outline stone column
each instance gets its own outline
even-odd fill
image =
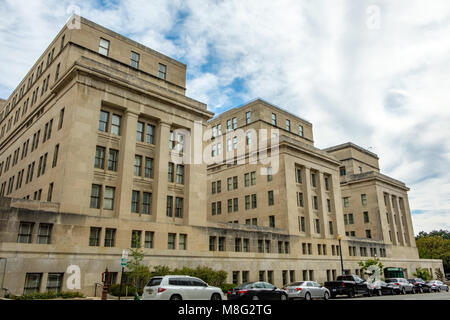
[[[330,213],[328,213],[328,208],[327,201],[328,197],[326,193],[325,186],[324,176],[323,172],[318,172],[318,179],[317,183],[318,193],[320,196],[321,205],[319,208],[319,214],[321,221],[321,235],[325,238],[329,237],[330,236],[328,224],[329,218]],[[331,203],[331,199],[330,197],[330,201]]]
[[[166,208],[168,184],[168,164],[170,160],[169,155],[169,143],[171,124],[161,121],[158,127],[156,152],[155,163],[154,181],[153,198],[153,212],[156,217],[156,222],[162,222],[166,221]]]
[[[138,114],[129,110],[125,112],[123,121],[121,139],[121,145],[119,155],[119,173],[118,190],[116,190],[116,197],[118,198],[116,212],[117,217],[131,214],[131,198],[133,185],[134,171],[134,163],[136,148],[136,135]]]
[[[310,236],[314,234],[314,220],[313,207],[312,198],[311,175],[311,169],[308,167],[304,167],[303,171],[304,171],[302,178],[305,185],[305,189],[304,202],[305,210],[306,216],[305,214],[306,226],[306,233],[309,237]]]

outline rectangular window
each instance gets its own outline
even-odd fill
[[[176,239],[176,234],[172,233],[169,233],[168,236],[168,249],[174,250],[175,249]]]
[[[346,175],[346,168],[345,167],[341,167],[340,170],[340,175],[341,177]]]
[[[344,207],[347,208],[349,207],[349,198],[347,197],[345,197],[343,198],[344,202]]]
[[[251,172],[251,183],[252,187],[254,185],[256,185],[256,172]]]
[[[233,178],[233,188],[234,190],[238,189],[238,178],[239,177],[235,176]]]
[[[313,196],[313,208],[316,210],[318,210],[318,198],[317,196]]]
[[[105,236],[104,245],[106,247],[115,247],[115,241],[116,229],[114,229],[106,228],[105,232]]]
[[[144,136],[144,123],[142,122],[138,122],[137,125],[136,137],[136,141],[141,142],[143,142]]]
[[[90,229],[89,246],[100,246],[100,242],[101,228],[95,227],[91,227]]]
[[[166,216],[171,217],[173,216],[173,197],[171,196],[167,196],[166,211]]]
[[[268,191],[268,204],[269,206],[273,206],[274,204],[274,192],[272,191]]]
[[[299,125],[299,136],[302,137],[304,136],[304,130],[302,125]]]
[[[158,77],[165,80],[167,75],[167,66],[163,64],[159,63],[158,70]]]
[[[245,209],[248,210],[250,209],[250,195],[246,195],[245,198]]]
[[[331,212],[331,200],[329,199],[327,199],[327,208],[328,212]]]
[[[93,184],[92,186],[91,193],[90,204],[90,208],[99,209],[100,209],[100,205],[101,191],[102,186],[100,185]]]
[[[50,183],[49,186],[47,196],[47,202],[51,202],[52,201],[52,197],[54,185],[54,183]],[[23,177],[23,171],[22,169],[22,173],[20,177],[20,184],[21,186],[21,182]],[[18,181],[19,183],[19,180]]]
[[[371,230],[366,230],[366,238],[371,239],[372,238],[371,234]]]
[[[333,235],[334,233],[333,222],[331,221],[329,221],[329,229],[330,235]]]
[[[150,158],[146,157],[145,160],[145,164],[144,175],[146,178],[150,178],[153,179],[153,167],[154,162],[153,158]]]
[[[20,222],[18,236],[17,243],[31,243],[32,241],[32,232],[34,224],[30,222]]]
[[[179,184],[184,184],[184,165],[177,165],[176,178],[176,183]]]
[[[273,180],[272,167],[268,167],[267,170],[267,182],[271,182]]]
[[[47,292],[60,293],[61,291],[62,286],[62,282],[64,274],[62,273],[49,273],[48,275],[47,284],[46,288]]]
[[[135,190],[134,190],[132,192],[131,210],[132,213],[139,213],[140,194],[140,192]]]
[[[300,231],[302,232],[306,232],[305,217],[300,217]]]
[[[257,207],[257,198],[256,194],[254,194],[251,196],[252,200],[252,209],[258,208]]]
[[[304,206],[303,193],[299,192],[298,195],[298,206],[303,208]]]
[[[147,192],[143,192],[142,212],[144,214],[151,214],[151,206],[152,194]]]
[[[184,199],[182,198],[176,197],[175,202],[175,217],[179,218],[183,218],[183,211]]]
[[[181,250],[187,250],[187,235],[185,234],[180,234],[179,237],[179,245],[178,249]]]
[[[113,187],[105,187],[104,197],[103,208],[106,210],[114,210],[114,204],[115,192],[115,188]]]
[[[108,129],[109,113],[107,112],[102,110],[100,113],[99,126],[99,131],[106,132],[108,131]]]
[[[59,122],[58,126],[58,130],[60,130],[62,128],[64,119],[64,115],[65,109],[63,108],[60,112]]]
[[[290,120],[286,120],[286,130],[290,132],[291,130],[291,125]]]
[[[140,248],[141,246],[141,239],[142,231],[134,230],[132,231],[131,244],[131,248]]]
[[[316,233],[320,233],[320,221],[319,219],[315,219],[315,221]]]
[[[174,181],[174,163],[169,163],[168,166],[168,182],[173,183]]]
[[[363,212],[364,222],[365,223],[369,223],[369,213],[367,212]]]
[[[106,40],[107,39],[100,38],[99,49],[99,53],[103,55],[108,56],[109,54],[110,41]]]
[[[139,68],[139,64],[140,56],[138,53],[131,51],[130,63],[131,67],[138,69]]]
[[[269,227],[274,228],[275,228],[275,216],[269,216]]]
[[[154,246],[154,232],[150,231],[146,231],[145,234],[145,240],[144,247],[147,248],[152,249]]]
[[[111,128],[111,134],[115,135],[120,136],[121,120],[121,116],[114,114],[112,115]]]
[[[251,113],[250,111],[246,113],[246,124],[250,124],[251,122]]]
[[[276,114],[273,114],[272,112],[272,125],[276,126],[277,124],[277,118]]]
[[[233,210],[233,203],[232,199],[228,199],[227,204],[228,202],[228,213],[231,213]]]
[[[296,168],[296,182],[298,183],[302,183],[302,172],[300,168]]]
[[[104,169],[105,153],[106,148],[99,146],[97,146],[96,149],[95,160],[94,167],[98,169]]]
[[[119,151],[114,149],[109,149],[108,166],[108,170],[112,171],[117,172],[118,168],[118,155]]]
[[[27,273],[26,276],[25,280],[25,284],[23,293],[24,295],[28,295],[40,292],[41,283],[42,275],[41,273]]]
[[[264,244],[265,253],[270,253],[271,251],[271,242],[270,240],[266,240],[265,239]]]
[[[219,237],[218,247],[219,251],[224,251],[226,250],[226,246],[225,237]]]
[[[348,213],[349,223],[350,224],[354,224],[354,218],[352,213],[350,213],[349,215]]]
[[[148,124],[147,124],[146,141],[146,143],[151,144],[155,144],[155,126]]]
[[[362,205],[366,205],[367,203],[367,198],[366,194],[361,194],[361,199]]]
[[[142,170],[142,156],[136,155],[135,154],[134,167],[134,176],[141,176]]]
[[[237,129],[237,118],[233,118],[232,121],[232,129],[235,129],[233,130]]]

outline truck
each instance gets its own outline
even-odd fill
[[[350,298],[352,298],[357,294],[364,294],[370,296],[371,292],[366,282],[362,279],[355,275],[342,275],[337,277],[336,281],[327,281],[324,285],[330,292],[331,297],[334,298],[338,295],[346,295]]]

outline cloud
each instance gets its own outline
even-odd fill
[[[182,61],[188,65],[187,95],[208,104],[210,111],[221,111],[259,96],[313,122],[316,146],[322,148],[351,141],[378,154],[383,172],[406,183],[411,189],[409,194],[412,210],[427,210],[429,217],[438,217],[436,223],[448,217],[440,213],[450,209],[450,109],[447,104],[450,99],[450,3],[446,0],[435,0],[431,3],[418,0],[377,1],[327,0],[304,1],[290,0],[204,1],[200,0],[152,1],[137,0],[119,1],[78,1],[83,16]],[[68,17],[67,8],[72,2],[51,0],[45,1],[5,0],[0,3],[0,47],[0,96],[6,97],[29,69]]]

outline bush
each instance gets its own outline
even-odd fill
[[[46,300],[60,298],[66,299],[73,298],[82,298],[86,297],[82,294],[78,292],[59,292],[61,293],[50,292],[42,293],[36,292],[36,293],[18,296],[12,295],[10,294],[6,296],[7,298],[17,300]]]
[[[120,284],[114,284],[109,287],[109,293],[114,296],[119,296],[119,292],[121,293],[120,296],[124,297],[127,296],[135,296],[136,292],[136,288],[132,286],[130,286],[122,285],[122,291],[120,291]],[[142,296],[143,290],[142,288],[138,288],[138,294]]]
[[[220,287],[225,294],[229,291],[237,286],[236,284],[225,283]]]

